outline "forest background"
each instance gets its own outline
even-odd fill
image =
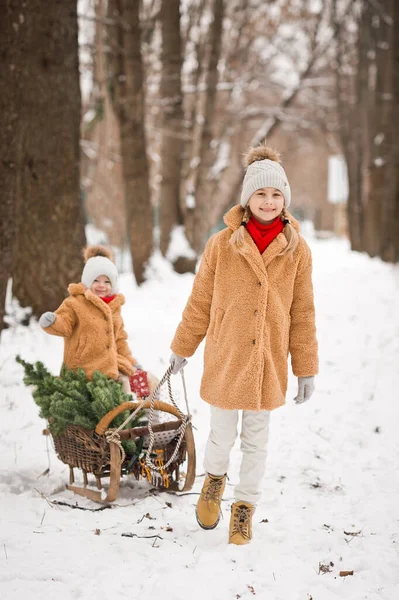
[[[153,252],[161,252],[178,273],[193,270],[209,235],[222,226],[222,214],[237,201],[243,174],[242,155],[248,146],[264,141],[280,150],[294,191],[293,214],[301,220],[311,220],[318,231],[338,229],[349,236],[352,248],[394,263],[399,257],[398,123],[399,65],[398,4],[391,0],[231,0],[68,0],[46,3],[35,0],[8,0],[1,2],[0,37],[0,175],[1,203],[0,328],[5,327],[4,312],[7,285],[22,307],[30,307],[26,319],[56,308],[65,296],[68,283],[79,278],[82,267],[81,249],[88,239],[112,244],[121,270],[131,269],[139,286],[146,279]],[[328,160],[331,155],[342,155],[348,175],[348,196],[335,205],[328,198]]]

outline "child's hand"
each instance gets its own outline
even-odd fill
[[[296,404],[301,404],[309,400],[313,393],[315,389],[314,380],[314,376],[307,377],[298,377],[298,393],[294,400]]]
[[[39,323],[42,328],[46,328],[50,326],[54,323],[56,318],[56,314],[48,311],[42,314],[39,320]]]
[[[176,374],[186,366],[187,362],[188,361],[184,358],[173,353],[172,354],[169,360],[170,364],[172,368],[172,374]]]

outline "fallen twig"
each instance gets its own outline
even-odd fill
[[[353,576],[354,574],[354,570],[348,570],[346,571],[340,571],[339,574],[340,577]]]
[[[71,508],[85,511],[96,512],[102,511],[107,509],[111,509],[114,507],[113,506],[109,504],[96,508],[90,508],[82,507],[77,504],[74,505],[63,501],[52,500],[52,501],[47,500],[50,504],[62,506],[66,506]]]
[[[41,477],[48,475],[50,472],[50,468],[47,468],[47,469],[37,476],[37,480],[38,479]]]
[[[131,538],[136,537],[142,539],[150,539],[157,538],[163,540],[163,538],[159,535],[158,534],[150,536],[141,536],[137,534],[130,532],[126,532],[128,533],[122,533],[121,536],[123,537],[127,537]]]
[[[49,501],[45,494],[41,491],[36,488],[33,489],[43,498],[41,499],[44,499],[51,507],[51,501]]]

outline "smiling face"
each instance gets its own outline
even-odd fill
[[[284,196],[278,189],[271,187],[265,187],[257,190],[252,195],[248,201],[248,205],[254,217],[261,223],[265,224],[270,222],[277,218],[281,213],[284,206]]]
[[[100,275],[94,280],[92,284],[90,289],[96,296],[101,297],[108,297],[111,293],[112,285],[110,279],[104,275]]]

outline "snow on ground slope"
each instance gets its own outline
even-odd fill
[[[208,533],[199,529],[194,518],[194,508],[203,479],[202,457],[208,429],[208,407],[198,398],[202,359],[201,348],[185,369],[190,403],[193,414],[198,458],[196,483],[191,494],[179,497],[166,493],[149,494],[149,486],[125,478],[117,502],[110,508],[91,512],[48,503],[53,499],[86,508],[99,507],[65,490],[68,470],[56,457],[47,438],[40,434],[44,424],[37,416],[37,408],[21,381],[22,370],[13,360],[18,352],[28,361],[41,360],[56,373],[62,358],[62,340],[45,335],[37,324],[5,330],[0,347],[1,391],[0,418],[0,597],[9,600],[55,597],[59,600],[80,599],[223,600],[256,598],[274,600],[393,600],[399,596],[398,524],[399,388],[399,269],[351,252],[343,242],[332,240],[312,242],[321,366],[314,398],[300,407],[292,403],[297,381],[291,377],[286,405],[272,414],[267,475],[263,485],[263,496],[254,517],[254,539],[248,547],[232,547],[227,544],[229,513],[239,462],[239,445],[234,448],[223,507],[224,518],[217,529]],[[122,277],[122,287],[127,299],[124,315],[133,353],[146,368],[162,376],[168,363],[169,344],[192,285],[192,275],[176,276],[159,258],[154,261],[152,279],[138,290],[128,275]],[[354,570],[353,576],[339,577],[342,570]],[[124,537],[124,532],[144,537]],[[49,475],[40,475],[49,467]]]

